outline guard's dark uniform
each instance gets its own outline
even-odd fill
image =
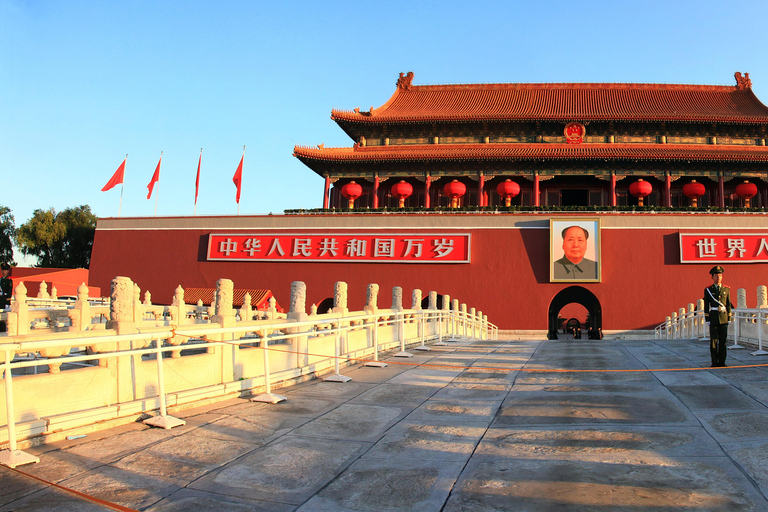
[[[730,288],[724,285],[719,285],[713,284],[705,289],[704,294],[704,307],[705,317],[710,326],[710,350],[712,367],[724,367],[727,354],[726,340],[728,327],[732,305],[730,299]],[[723,267],[717,266],[710,269],[710,275],[718,273],[723,274]]]

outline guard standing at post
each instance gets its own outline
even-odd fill
[[[710,336],[711,367],[724,367],[727,354],[726,341],[732,306],[730,299],[730,288],[722,284],[724,268],[718,265],[709,270],[714,283],[704,290],[704,307],[705,319],[709,322]]]

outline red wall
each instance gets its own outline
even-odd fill
[[[236,288],[272,289],[279,303],[289,304],[291,281],[305,281],[308,305],[332,296],[335,281],[346,281],[349,286],[349,309],[358,311],[365,304],[367,284],[380,284],[379,307],[390,307],[392,286],[403,286],[405,307],[411,306],[411,289],[420,288],[425,298],[431,289],[480,310],[502,329],[547,330],[548,307],[554,296],[571,283],[549,283],[549,231],[540,226],[549,219],[539,216],[538,227],[473,228],[459,229],[454,225],[445,225],[446,232],[470,231],[471,237],[471,264],[420,264],[260,262],[209,262],[205,260],[208,233],[233,228],[171,229],[138,228],[120,229],[119,222],[129,226],[132,219],[123,219],[107,230],[97,228],[90,270],[90,282],[108,292],[113,276],[128,276],[144,290],[151,291],[153,303],[170,303],[175,287],[212,287],[219,278],[233,279]],[[702,297],[704,287],[711,283],[708,272],[712,264],[680,264],[678,231],[702,230],[708,224],[704,217],[660,216],[631,217],[624,213],[624,217],[602,215],[602,283],[575,283],[593,292],[602,306],[602,331],[654,328],[673,312]],[[768,283],[768,264],[725,264],[724,283],[735,289],[747,288],[748,306],[755,307],[756,286]],[[281,228],[281,232],[312,233],[333,232],[333,227],[318,227],[322,223],[310,216],[291,220],[306,227],[290,229]],[[266,218],[252,217],[249,230],[256,231]],[[755,232],[753,219],[743,227],[736,227],[743,232]],[[423,231],[433,233],[440,230],[429,224]],[[404,228],[379,231],[402,233]],[[151,222],[143,218],[139,224]],[[411,216],[409,222],[419,222]]]

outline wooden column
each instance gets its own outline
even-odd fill
[[[665,206],[670,207],[671,207],[671,177],[667,171],[665,178]]]
[[[538,174],[534,174],[533,193],[533,206],[540,206],[539,194],[539,178]]]
[[[718,204],[719,202],[719,207],[723,208],[725,207],[724,188],[724,177],[721,173],[718,179],[718,191],[719,197]]]
[[[329,196],[330,184],[330,180],[329,176],[326,176],[325,179],[324,195],[323,202],[323,208],[328,210],[329,206]]]
[[[373,198],[373,207],[374,209],[379,207],[379,199],[378,194],[380,182],[379,176],[377,174],[374,179]]]
[[[431,176],[427,174],[425,181],[424,196],[425,194],[424,203],[424,207],[426,208],[430,208],[430,194]]]
[[[485,206],[483,198],[484,186],[485,181],[484,176],[483,174],[479,174],[477,193],[478,199],[478,206]]]
[[[611,206],[616,206],[617,202],[616,191],[616,177],[615,173],[612,173],[611,176],[610,195],[611,193]]]

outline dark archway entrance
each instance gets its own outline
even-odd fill
[[[558,315],[562,308],[568,304],[575,303],[581,304],[588,312],[588,337],[591,339],[602,339],[602,315],[600,302],[592,292],[580,286],[571,286],[560,291],[551,301],[548,314],[548,339],[558,339],[557,333],[558,325]]]

